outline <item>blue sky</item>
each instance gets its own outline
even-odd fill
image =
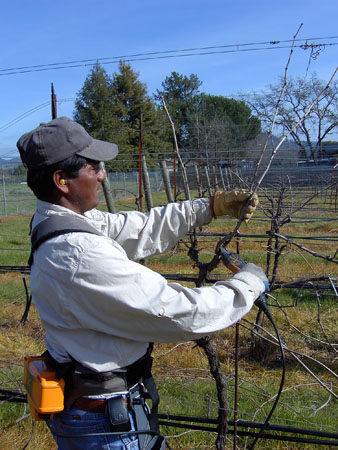
[[[290,40],[303,22],[298,38],[317,38],[337,36],[338,0],[236,0],[173,0],[169,1],[155,0],[59,0],[55,2],[44,0],[0,0],[0,36],[2,41],[0,72],[0,156],[17,156],[16,141],[25,132],[51,118],[50,99],[50,87],[53,82],[59,103],[57,114],[72,117],[75,98],[90,70],[90,66],[46,71],[37,71],[19,74],[5,75],[4,69],[103,58],[107,57],[192,48],[214,47],[228,45]],[[260,91],[283,75],[290,50],[286,49],[254,51],[237,51],[230,53],[145,60],[131,62],[132,68],[139,73],[139,79],[146,84],[150,95],[160,89],[162,81],[174,71],[184,75],[196,74],[202,82],[202,91],[214,95],[234,96],[241,92]],[[338,64],[338,45],[325,47],[316,60],[311,60],[310,71],[316,72],[319,78],[328,81]],[[310,54],[309,50],[295,49],[287,76],[305,76]],[[109,74],[117,71],[117,63],[104,65]],[[338,42],[337,38],[310,42],[318,43]],[[242,50],[249,47],[228,48],[234,50]]]

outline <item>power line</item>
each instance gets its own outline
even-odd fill
[[[79,63],[93,62],[111,59],[119,59],[124,58],[145,56],[156,55],[162,54],[169,53],[192,51],[199,51],[201,50],[236,47],[257,45],[276,44],[293,42],[293,40],[274,40],[272,41],[268,41],[251,43],[233,44],[214,46],[202,47],[183,49],[168,50],[162,51],[141,53],[135,54],[123,55],[107,57],[96,58],[79,60],[75,60],[67,62],[61,62],[46,64],[38,65],[26,66],[4,69],[0,69],[0,72],[7,71],[26,69],[37,68],[60,65],[66,65],[70,64]],[[328,37],[306,38],[298,39],[294,41],[304,41],[306,42],[314,40],[333,39],[337,39],[338,36],[330,36]]]
[[[5,131],[9,128],[30,115],[50,105],[50,100],[36,106],[29,110],[23,113],[0,127],[0,133]],[[75,98],[66,98],[58,100],[58,104],[60,105],[63,103],[76,100]]]
[[[18,118],[13,119],[2,126],[0,126],[0,132],[2,132],[6,130],[21,120],[32,114],[37,111],[49,105],[50,105],[50,101],[47,101],[29,110],[17,117]]]
[[[226,45],[203,47],[171,50],[116,56],[91,59],[77,60],[66,62],[59,62],[47,64],[0,69],[0,76],[12,75],[17,74],[52,70],[56,70],[79,67],[92,66],[99,62],[103,64],[113,64],[123,60],[127,62],[136,61],[142,61],[159,59],[163,59],[192,56],[201,56],[217,54],[234,53],[248,51],[253,51],[291,48],[291,45],[279,45],[282,44],[290,44],[293,40],[275,40],[255,43],[230,44]],[[338,45],[338,42],[315,44],[308,44],[309,41],[329,39],[337,39],[338,36],[331,36],[329,37],[323,37],[300,39],[295,40],[298,42],[304,42],[304,44],[293,46],[297,48],[305,49],[330,46]],[[266,47],[240,48],[258,46],[263,45]],[[215,50],[217,49],[228,49],[226,50]],[[190,52],[180,54],[179,52]]]
[[[0,155],[0,159],[7,158],[12,155],[16,154],[18,156],[19,154],[17,150],[15,149],[11,150],[9,150],[9,151],[5,153]],[[1,152],[1,147],[0,150]]]

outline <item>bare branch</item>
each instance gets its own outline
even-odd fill
[[[325,256],[318,253],[312,250],[311,250],[287,237],[282,235],[278,233],[273,233],[274,235],[275,236],[286,241],[289,245],[293,245],[310,254],[316,257],[332,262],[338,264],[338,260],[333,258],[335,257],[333,256]]]
[[[185,190],[186,199],[191,200],[189,185],[186,170],[179,151],[178,146],[176,134],[175,127],[168,110],[163,95],[161,98],[163,106],[164,109],[168,117],[172,130],[175,152],[178,158],[181,167],[183,179]]]
[[[303,25],[302,22],[295,35],[294,35],[288,61],[285,68],[283,86],[275,108],[275,111],[271,126],[268,134],[262,151],[258,162],[256,168],[252,181],[251,189],[252,191],[253,187],[254,181],[256,177],[264,155],[268,144],[268,141],[272,134],[275,124],[280,104],[284,94],[286,88],[287,82],[287,74],[290,63],[294,49],[295,41],[300,30]]]

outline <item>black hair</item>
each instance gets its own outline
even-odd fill
[[[27,183],[30,188],[38,199],[51,202],[55,186],[53,179],[54,172],[60,170],[69,178],[77,178],[80,169],[86,165],[87,159],[75,154],[55,164],[39,169],[28,169],[27,174]]]

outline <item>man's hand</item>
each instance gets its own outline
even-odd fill
[[[245,205],[251,194],[249,191],[242,189],[238,189],[227,192],[216,191],[213,198],[213,212],[215,216],[229,215],[239,219],[241,216],[241,212],[244,205]],[[246,208],[243,218],[245,222],[249,221],[259,203],[258,197],[256,193],[254,193],[250,202]]]
[[[246,273],[244,272],[250,273],[256,276],[261,279],[261,280],[264,284],[265,288],[265,292],[269,292],[270,290],[269,282],[267,277],[263,270],[258,266],[252,263],[246,263],[239,271],[239,273]]]

